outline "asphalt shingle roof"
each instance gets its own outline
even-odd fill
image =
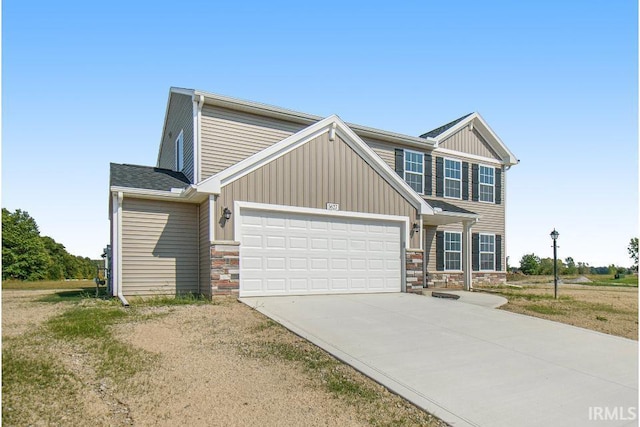
[[[110,186],[116,186],[132,188],[158,190],[165,191],[169,191],[173,188],[184,188],[191,184],[183,173],[161,168],[136,165],[110,163]]]
[[[478,215],[476,213],[443,201],[434,199],[429,199],[425,198],[425,200],[428,204],[434,208],[439,208],[443,210],[441,211],[447,212],[458,213]]]
[[[455,125],[469,116],[474,113],[469,113],[451,122],[430,131],[419,136],[423,138],[435,137],[443,133]]]

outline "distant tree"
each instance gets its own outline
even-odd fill
[[[39,233],[38,227],[34,219],[26,212],[19,209],[12,213],[3,207],[2,212],[2,279],[35,280],[45,279],[48,275],[48,269],[51,262]]]
[[[563,271],[563,274],[570,275],[575,275],[577,272],[577,267],[575,262],[572,257],[567,257],[565,260],[565,267]]]
[[[606,268],[608,269],[607,274],[614,275],[617,273],[617,265],[616,267],[613,263]]]
[[[636,237],[631,239],[627,249],[628,249],[628,252],[634,263],[633,266],[637,272],[638,266],[638,238]]]
[[[34,219],[25,212],[18,209],[13,213],[3,208],[2,213],[2,279],[35,280],[47,279],[51,280],[93,278],[96,273],[95,263],[89,258],[69,254],[64,246],[48,236],[40,236],[38,227]]]
[[[536,254],[530,253],[532,254],[527,254],[522,257],[520,261],[520,270],[525,274],[530,275],[537,274],[540,262],[540,258],[535,255]]]
[[[591,268],[588,263],[578,262],[577,265],[577,273],[582,275],[587,274],[591,274]]]

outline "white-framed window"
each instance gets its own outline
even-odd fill
[[[495,235],[491,234],[479,234],[479,258],[480,270],[495,271]]]
[[[421,153],[409,150],[404,150],[404,179],[418,194],[423,194],[424,176],[424,155]]]
[[[462,173],[462,165],[461,161],[449,159],[444,159],[445,164],[444,165],[445,173],[444,182],[445,186],[444,191],[444,197],[461,199]]]
[[[457,271],[462,270],[461,262],[462,248],[462,234],[459,232],[444,232],[444,242],[445,270],[455,270]]]
[[[176,171],[181,172],[184,168],[184,149],[183,130],[181,130],[180,133],[176,139],[175,144],[175,167]]]
[[[494,203],[495,197],[495,168],[493,167],[483,165],[479,165],[479,201],[485,202]]]

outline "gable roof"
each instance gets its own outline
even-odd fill
[[[472,129],[478,132],[487,143],[498,155],[502,161],[509,166],[519,163],[519,161],[515,156],[489,126],[479,113],[475,112],[455,120],[445,125],[431,131],[421,136],[435,142],[435,148],[438,149],[439,144],[454,134],[468,126]],[[433,137],[427,135],[433,133]]]
[[[422,138],[433,138],[438,136],[469,116],[474,113],[469,113],[457,119],[437,128],[425,133],[419,136]]]
[[[330,132],[330,140],[334,139],[336,134],[370,165],[376,172],[417,209],[420,214],[433,215],[434,211],[423,198],[419,195],[357,135],[337,115],[332,115],[308,127],[216,174],[200,183],[196,187],[198,192],[220,194],[221,188],[305,144],[325,133]]]
[[[453,213],[464,214],[477,215],[476,213],[454,205],[450,203],[441,200],[425,198],[425,199],[429,205],[436,209],[440,209],[444,212]]]
[[[183,173],[161,168],[137,165],[110,163],[110,187],[118,187],[153,190],[164,191],[170,191],[174,188],[185,188],[191,184]]]

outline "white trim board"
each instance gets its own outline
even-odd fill
[[[332,115],[251,156],[203,181],[197,185],[197,191],[212,194],[220,194],[221,188],[274,160],[309,142],[317,137],[334,129],[336,133],[382,177],[397,191],[405,197],[418,211],[422,215],[434,215],[433,209],[400,177],[359,137],[336,115]]]

